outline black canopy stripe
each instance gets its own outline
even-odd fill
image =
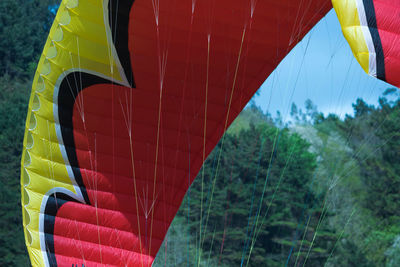
[[[385,76],[384,55],[380,36],[378,30],[375,9],[374,4],[374,0],[363,0],[364,7],[368,25],[371,35],[375,50],[376,56],[376,70],[377,78],[378,78],[385,81],[386,80]]]
[[[112,35],[113,44],[116,49],[118,56],[120,62],[123,69],[128,82],[132,88],[136,88],[131,64],[129,48],[129,34],[128,30],[130,10],[135,0],[128,0],[130,1],[122,0],[110,0],[108,5],[109,15],[109,22]],[[119,25],[125,25],[122,27]]]

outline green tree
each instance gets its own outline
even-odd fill
[[[20,183],[20,157],[21,155],[26,113],[30,88],[30,84],[26,83],[13,81],[6,77],[0,78],[0,145],[1,149],[0,154],[0,248],[0,266],[29,266],[28,255],[25,246],[22,223],[22,214],[20,200],[21,196]]]
[[[50,28],[54,15],[48,7],[60,1],[52,0],[0,0],[0,73],[8,75],[12,77],[27,78],[31,78],[36,68],[37,62],[43,49],[47,34]]]
[[[310,184],[316,165],[315,155],[309,152],[309,144],[297,134],[293,133],[287,128],[278,128],[272,125],[271,120],[265,118],[264,123],[252,124],[243,128],[238,134],[225,134],[222,147],[222,140],[208,158],[190,190],[190,200],[187,196],[178,216],[187,216],[186,203],[190,201],[189,227],[192,235],[197,237],[204,251],[219,264],[225,264],[229,266],[236,266],[249,261],[250,266],[264,265],[273,266],[280,266],[286,261],[291,249],[302,255],[300,262],[308,258],[308,263],[315,265],[327,258],[328,242],[334,234],[324,227],[320,229],[318,241],[311,242],[316,231],[315,227],[321,214],[320,201],[309,189]],[[310,214],[313,226],[307,228],[304,241],[299,229],[305,224],[305,214]],[[294,257],[289,259],[292,265],[298,256],[293,253]],[[203,206],[203,216],[199,215]],[[201,195],[204,200],[201,205]]]

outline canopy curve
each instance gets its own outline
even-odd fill
[[[32,266],[150,266],[189,186],[199,171],[205,159],[218,142],[227,128],[268,76],[286,55],[332,7],[328,0],[281,1],[233,0],[178,1],[134,0],[63,0],[47,40],[33,83],[26,126],[21,173],[23,219],[26,242]]]

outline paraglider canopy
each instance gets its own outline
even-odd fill
[[[331,8],[331,2],[324,0],[290,1],[229,1],[225,0],[185,1],[106,0],[102,1],[64,0],[61,4],[50,33],[34,79],[27,121],[22,160],[22,198],[25,236],[32,264],[36,266],[89,266],[101,264],[123,266],[150,266],[156,254],[188,188],[197,174],[206,158],[233,120],[280,61]],[[378,62],[376,76],[396,82],[397,77],[387,66],[396,62],[385,56],[383,77]],[[364,59],[363,50],[357,58],[363,64],[368,61],[368,70],[372,69],[373,61]],[[390,45],[382,38],[382,50],[386,56]],[[376,25],[385,24],[383,19],[377,19]],[[339,9],[345,6],[336,1]]]

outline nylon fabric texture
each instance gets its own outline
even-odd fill
[[[198,173],[206,157],[217,144],[227,128],[268,76],[286,55],[332,7],[328,0],[281,1],[207,0],[203,1],[93,0],[64,0],[61,4],[48,38],[34,78],[27,119],[21,170],[22,206],[25,237],[32,266],[150,266],[157,252],[190,184]]]
[[[400,34],[400,21],[398,17],[400,10],[400,2],[388,0],[333,0],[333,5],[340,21],[344,35],[349,43],[354,55],[364,70],[370,75],[378,78],[398,87],[400,86],[400,78],[398,74],[400,67],[400,47],[397,45]]]

